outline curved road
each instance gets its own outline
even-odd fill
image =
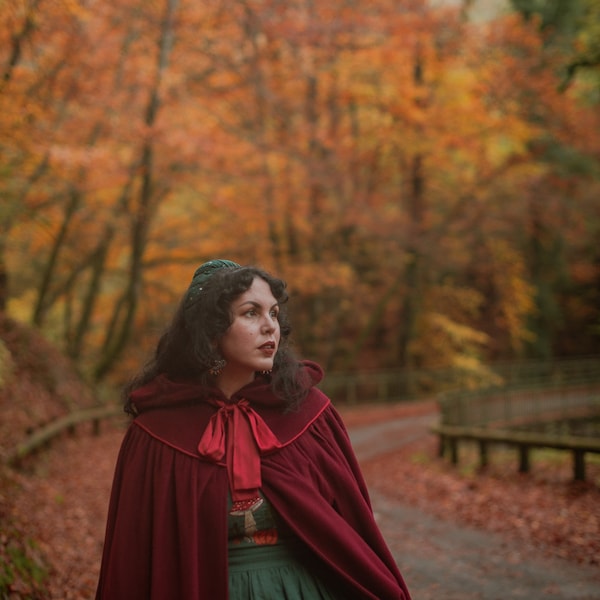
[[[496,534],[479,530],[439,519],[412,507],[402,505],[386,496],[372,485],[370,491],[374,510],[383,533],[406,580],[414,600],[505,600],[512,599],[535,600],[600,600],[600,568],[575,564],[542,555],[534,549]],[[348,428],[358,460],[362,462],[406,445],[425,435],[437,417],[432,415],[398,419],[375,424]]]

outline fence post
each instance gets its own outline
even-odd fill
[[[574,477],[575,481],[585,481],[585,451],[577,449],[573,451],[573,455]]]
[[[451,461],[453,465],[457,465],[459,460],[458,453],[458,445],[459,443],[457,437],[451,436],[448,440],[450,447]]]
[[[486,441],[480,439],[479,444],[480,469],[485,469],[488,465],[488,445]]]
[[[519,454],[519,473],[528,473],[530,469],[529,452],[529,446],[526,444],[521,444],[518,446]]]
[[[447,443],[447,439],[445,435],[441,434],[439,435],[438,448],[438,456],[442,459],[445,455],[446,447]]]

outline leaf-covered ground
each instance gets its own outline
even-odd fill
[[[399,451],[370,460],[362,466],[368,482],[390,496],[448,520],[462,522],[486,530],[502,533],[515,540],[527,541],[545,552],[577,562],[600,566],[600,456],[586,455],[586,482],[573,482],[572,456],[566,452],[539,450],[532,452],[530,474],[517,473],[518,459],[515,449],[491,448],[490,463],[483,473],[478,467],[479,457],[475,446],[460,447],[460,466],[454,467],[446,460],[438,458],[438,445],[435,436],[428,434]],[[435,410],[431,403],[395,407],[392,412],[397,415],[413,415],[420,411]],[[344,414],[348,427],[361,422],[361,412],[355,409]],[[386,418],[384,406],[366,412],[370,419]]]
[[[547,452],[539,452],[530,474],[522,475],[516,473],[517,458],[515,451],[505,450],[497,453],[496,460],[484,473],[477,472],[475,452],[465,457],[463,466],[457,469],[436,458],[436,440],[426,439],[406,451],[373,460],[363,466],[368,478],[387,494],[443,518],[466,523],[482,529],[501,533],[533,544],[544,551],[581,563],[600,565],[600,489],[597,483],[576,483],[571,481],[572,472],[569,455]],[[587,470],[591,481],[600,482],[600,465],[596,462]]]
[[[503,533],[516,541],[526,540],[550,553],[566,557],[570,560],[600,565],[600,489],[596,483],[574,484],[570,482],[571,472],[568,458],[546,453],[535,459],[532,475],[515,475],[515,457],[504,452],[494,456],[488,473],[479,474],[472,468],[477,456],[466,456],[461,469],[455,469],[436,457],[436,440],[427,435],[399,452],[369,460],[362,468],[370,484],[390,495],[452,521],[463,521],[482,528]],[[41,582],[37,586],[25,577],[16,577],[12,587],[14,597],[81,599],[93,597],[101,551],[109,489],[123,427],[112,424],[97,438],[83,430],[76,436],[62,440],[37,459],[30,472],[11,475],[13,486],[7,491],[4,485],[0,503],[5,511],[9,505],[11,513],[1,517],[17,525],[18,540],[36,542],[19,546],[26,551],[16,554],[26,575],[36,574]],[[379,408],[371,410],[351,411],[345,415],[349,426],[381,419],[386,413]],[[600,466],[596,463],[587,468],[592,480],[600,482]],[[413,405],[394,412],[431,409]]]

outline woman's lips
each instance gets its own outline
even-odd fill
[[[271,342],[267,342],[259,347],[259,350],[268,356],[272,356],[275,353],[276,349],[276,345],[275,343],[270,341]]]

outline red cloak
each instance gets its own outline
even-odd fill
[[[183,389],[162,377],[133,394],[136,408],[140,412],[127,431],[118,458],[110,502],[102,564],[96,599],[101,600],[225,600],[228,596],[227,557],[228,553],[227,522],[228,471],[226,461],[213,461],[200,455],[197,445],[218,409],[209,402],[190,402],[190,393],[178,394]],[[298,410],[284,413],[263,378],[238,391],[232,401],[245,398],[279,441],[277,448],[262,453],[260,463],[261,491],[290,530],[314,553],[315,567],[345,599],[410,600],[409,592],[373,517],[368,492],[341,418],[325,395],[314,386]],[[316,382],[323,376],[317,365],[305,364]]]

